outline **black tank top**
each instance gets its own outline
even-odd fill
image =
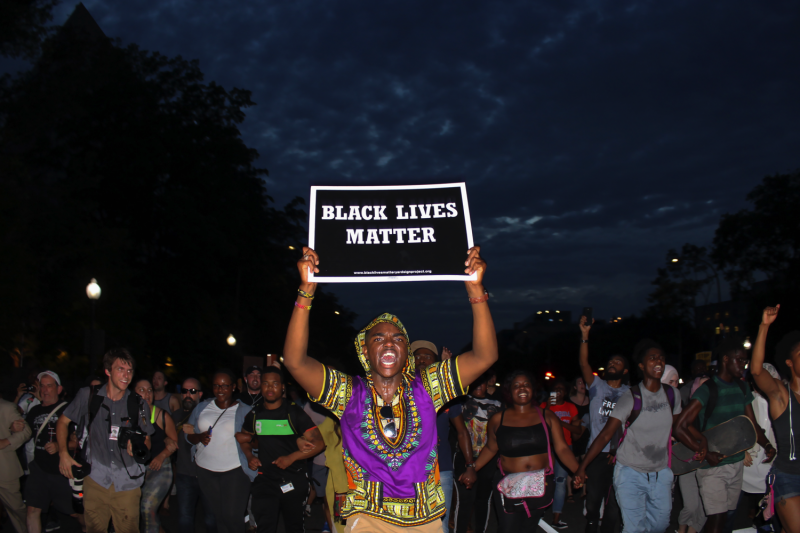
[[[165,450],[165,441],[166,435],[165,430],[158,426],[157,422],[154,418],[152,424],[154,428],[154,432],[151,436],[151,445],[150,454],[151,458],[155,457]],[[165,410],[161,410],[162,425],[165,425]]]
[[[795,394],[789,387],[789,403],[783,413],[771,423],[777,443],[777,455],[774,463],[776,468],[782,472],[795,475],[800,475],[800,439],[800,403],[796,398]],[[797,457],[794,461],[790,459]]]
[[[502,456],[511,458],[531,456],[548,453],[548,445],[546,433],[542,426],[545,422],[543,418],[541,423],[530,426],[522,427],[517,427],[503,426],[503,422],[505,411],[504,409],[501,415],[500,424],[496,432],[496,438],[499,451]]]

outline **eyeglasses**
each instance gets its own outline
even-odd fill
[[[192,389],[182,388],[181,389],[181,393],[184,394],[195,394],[201,391],[199,390],[201,389],[190,388]]]

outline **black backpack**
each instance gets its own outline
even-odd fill
[[[81,425],[76,433],[79,439],[79,445],[76,449],[74,455],[75,460],[84,466],[86,476],[90,471],[90,466],[86,462],[86,441],[84,441],[84,445],[80,447],[80,439],[83,435],[85,428],[87,436],[86,439],[90,439],[91,425],[94,420],[103,406],[104,397],[99,395],[98,392],[102,385],[90,386],[89,399],[89,407],[88,420],[85,425]],[[137,430],[139,426],[139,414],[142,403],[141,398],[136,394],[131,392],[128,396],[127,401],[127,409],[132,429]]]

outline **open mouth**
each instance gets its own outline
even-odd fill
[[[658,365],[654,367],[654,371],[655,373],[659,373],[663,371],[663,367],[659,365]]]
[[[381,355],[379,359],[379,363],[382,367],[389,368],[393,367],[397,363],[398,359],[397,353],[393,351],[386,351]]]

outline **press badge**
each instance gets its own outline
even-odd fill
[[[281,485],[281,487],[280,487],[283,493],[286,493],[291,491],[294,490],[293,484],[291,483],[286,483],[285,485]]]
[[[113,426],[112,424],[111,428],[111,432],[109,438],[110,440],[114,440],[114,441],[118,440],[119,430],[119,426]]]

